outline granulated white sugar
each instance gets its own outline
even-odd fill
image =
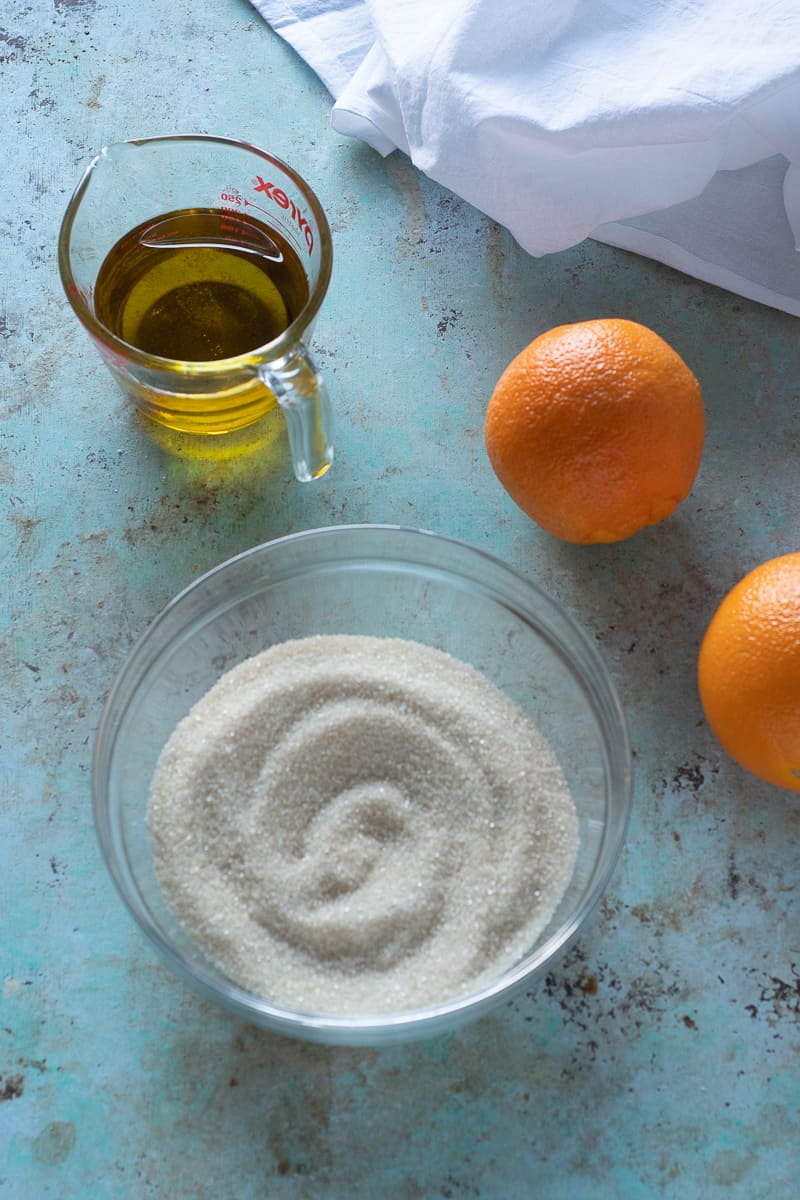
[[[399,639],[336,635],[284,642],[240,664],[223,676],[176,727],[161,756],[152,783],[148,819],[156,872],[167,901],[199,946],[234,982],[277,1004],[317,1014],[358,1015],[398,1012],[456,998],[517,962],[543,931],[569,884],[577,853],[577,817],[565,780],[551,750],[528,716],[475,669],[436,649]]]

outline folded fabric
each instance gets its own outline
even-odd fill
[[[589,236],[642,253],[736,292],[800,315],[800,6],[796,0],[606,0],[440,0],[433,6],[426,0],[252,0],[274,29],[291,43],[320,76],[335,98],[331,119],[337,131],[359,137],[384,154],[400,148],[418,168],[508,228],[525,249],[535,256],[571,247]]]

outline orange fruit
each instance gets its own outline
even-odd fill
[[[580,543],[614,542],[670,515],[691,490],[701,461],[705,426],[700,385],[681,357],[655,331],[630,320],[608,318],[557,326],[533,340],[508,366],[496,384],[486,412],[485,441],[489,459],[500,482],[523,511],[546,530],[565,541]]]
[[[742,766],[770,784],[800,792],[800,553],[791,553],[762,564],[745,576],[726,596],[710,622],[702,643],[698,663],[698,679],[701,701],[710,726],[724,749]]]

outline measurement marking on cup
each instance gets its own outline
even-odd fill
[[[297,233],[297,231],[291,228],[284,228],[284,234],[297,249],[299,253],[302,250],[302,243]],[[255,208],[269,217],[273,217],[273,213],[252,201],[250,201],[245,198],[243,202],[246,208]],[[228,206],[230,211],[234,212],[239,211]]]
[[[261,176],[257,175],[253,182],[254,191],[263,193],[281,209],[290,211],[292,219],[296,222],[305,239],[309,255],[314,251],[314,231],[308,220],[303,215],[298,205],[281,189],[271,182],[265,182]],[[244,198],[245,206],[253,206],[269,215],[268,210]]]

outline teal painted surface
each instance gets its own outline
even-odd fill
[[[325,90],[244,1],[60,0],[37,6],[6,0],[1,21],[4,183],[0,200],[2,583],[2,749],[0,753],[0,1197],[11,1198],[398,1198],[581,1200],[585,1197],[753,1199],[794,1196],[800,1127],[799,801],[749,778],[722,755],[703,721],[693,681],[697,647],[708,619],[727,588],[754,564],[800,545],[800,341],[797,321],[592,242],[543,261],[528,259],[499,228],[394,157],[386,161],[330,132]],[[297,1045],[239,1025],[197,999],[161,967],[120,905],[96,849],[88,795],[91,745],[103,698],[132,641],[176,590],[229,555],[279,534],[326,524],[368,520],[425,526],[491,549],[559,597],[597,639],[628,711],[638,771],[628,846],[598,918],[542,986],[474,1026],[440,1040],[373,1053]],[[123,137],[186,128],[252,139],[292,161],[315,186],[330,216],[337,251],[333,285],[314,337],[338,414],[337,465],[318,485],[291,483],[280,426],[272,454],[233,466],[180,462],[149,442],[134,423],[62,296],[54,259],[58,222],[77,177],[97,147]],[[518,513],[493,478],[482,449],[483,410],[499,370],[536,333],[558,322],[612,313],[635,317],[662,332],[686,357],[704,384],[709,430],[703,467],[693,494],[670,521],[618,546],[581,549],[558,544]]]

